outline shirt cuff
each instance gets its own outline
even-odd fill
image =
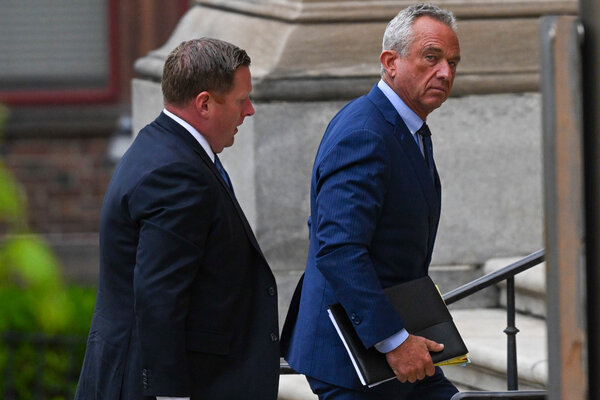
[[[393,350],[399,346],[408,338],[409,334],[406,330],[407,329],[403,329],[386,339],[383,340],[375,344],[375,348],[382,353],[387,353]]]
[[[188,397],[167,397],[157,396],[156,399],[159,400],[190,400],[190,398]]]

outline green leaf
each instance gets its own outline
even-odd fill
[[[49,247],[42,239],[34,235],[24,235],[7,238],[0,249],[0,276],[4,275],[15,276],[27,287],[51,289],[52,288],[58,289],[61,285],[61,278],[59,272],[59,263]]]
[[[8,224],[12,229],[24,226],[26,222],[25,207],[25,198],[18,183],[8,171],[4,165],[5,164],[0,163],[0,220]]]

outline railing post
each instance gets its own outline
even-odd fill
[[[520,331],[516,328],[515,317],[515,293],[514,276],[507,278],[507,326],[504,332],[507,336],[507,390],[518,390],[518,375],[517,362],[516,339],[516,334]]]

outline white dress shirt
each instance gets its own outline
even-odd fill
[[[378,81],[378,87],[392,104],[405,123],[422,152],[423,152],[423,148],[422,143],[417,132],[422,126],[424,122],[414,111],[407,106],[404,102],[390,87],[387,83],[382,80]]]
[[[175,121],[187,130],[199,143],[213,162],[214,164],[215,159],[215,155],[210,146],[207,140],[192,126],[181,118],[165,109],[163,109],[163,113],[164,113]]]

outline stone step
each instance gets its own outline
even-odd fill
[[[506,336],[503,331],[506,327],[506,313],[504,309],[460,309],[451,311],[456,324],[468,347],[471,363],[463,367],[453,366],[443,368],[446,375],[461,388],[475,390],[507,390],[507,351]],[[545,320],[539,318],[517,314],[516,319],[516,325],[520,332],[516,335],[519,385],[519,390],[537,390],[546,388],[547,378],[547,365],[546,330]]]
[[[481,277],[484,273],[482,266],[478,265],[434,265],[429,268],[429,275],[438,287],[440,291],[444,294],[476,279]],[[498,306],[497,288],[492,287],[478,292],[462,299],[453,305],[454,308],[492,308]]]
[[[546,317],[546,301],[545,297],[546,291],[546,263],[544,262],[536,266],[515,276],[515,308],[520,312],[540,317]],[[519,258],[495,258],[487,261],[483,267],[483,273],[488,274],[513,263],[519,260]],[[503,307],[506,305],[506,285],[505,281],[498,285],[500,289],[499,296],[499,305]]]
[[[304,376],[305,375],[281,375],[280,378],[278,400],[318,400],[318,396],[313,394]]]

